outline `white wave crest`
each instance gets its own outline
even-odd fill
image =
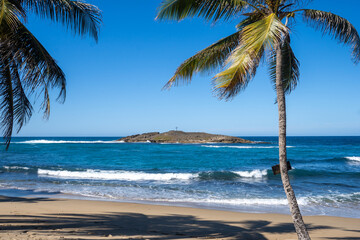
[[[152,201],[174,202],[182,202],[186,203],[186,202],[199,204],[200,203],[222,205],[267,205],[271,206],[284,205],[288,205],[288,202],[286,198],[282,199],[270,198],[252,198],[230,199],[196,199],[188,198],[186,199],[155,199],[157,200],[152,199]],[[306,197],[302,198],[298,198],[298,204],[301,205],[307,205],[308,201]]]
[[[360,163],[360,157],[358,156],[354,156],[350,157],[344,157],[347,159],[351,161],[359,161]]]
[[[13,166],[4,166],[2,167],[9,170],[12,169],[17,169],[27,170],[31,169],[27,167]]]
[[[183,180],[188,180],[197,176],[197,174],[187,173],[152,173],[124,171],[120,171],[90,170],[82,171],[50,170],[38,169],[38,175],[44,175],[52,177],[68,178],[73,179],[87,179],[110,180],[138,181],[159,181],[180,180],[185,181]]]
[[[227,148],[244,149],[269,149],[278,148],[278,146],[233,146],[223,145],[225,146],[217,145],[202,145],[202,147],[213,148]],[[295,146],[287,146],[287,148],[292,148]]]
[[[75,141],[57,140],[28,140],[30,141],[17,142],[15,143],[22,144],[90,144],[107,143],[125,143],[122,141],[115,141],[117,140],[111,141],[103,141],[99,140],[95,141]]]
[[[176,180],[185,181],[198,178],[200,173],[149,173],[137,171],[108,170],[99,170],[89,169],[85,171],[76,171],[58,170],[54,170],[38,169],[38,175],[42,176],[46,176],[58,178],[77,179],[84,179],[107,180],[112,180],[135,181],[165,181]],[[267,170],[260,170],[256,169],[251,171],[235,171],[233,172],[241,177],[246,178],[264,178],[267,174]]]
[[[237,171],[233,172],[235,173],[242,177],[247,178],[264,178],[262,177],[267,176],[267,170],[260,170],[256,169],[258,170],[248,171]]]

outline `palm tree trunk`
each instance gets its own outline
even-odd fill
[[[276,62],[276,83],[277,99],[279,118],[279,157],[281,177],[284,188],[288,201],[296,232],[299,240],[310,240],[310,237],[308,233],[305,225],[297,202],[296,197],[290,182],[288,174],[287,165],[286,140],[286,110],[285,95],[284,90],[282,84],[282,79],[281,75],[282,69],[282,58],[281,49],[279,46],[276,51],[277,51]]]

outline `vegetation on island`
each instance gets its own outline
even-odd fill
[[[174,75],[164,87],[169,88],[182,82],[189,83],[195,73],[217,72],[213,80],[215,90],[220,99],[231,99],[241,92],[256,75],[256,71],[262,60],[266,60],[270,73],[270,77],[276,91],[279,119],[279,157],[281,177],[296,231],[299,239],[310,239],[309,235],[303,220],[288,174],[286,144],[286,111],[285,96],[296,88],[300,75],[299,62],[294,53],[291,46],[291,31],[299,20],[304,20],[309,26],[321,31],[325,34],[329,34],[338,41],[351,47],[353,58],[356,63],[360,60],[360,38],[354,26],[347,20],[330,12],[310,9],[305,8],[309,1],[301,0],[171,0],[163,0],[159,8],[157,19],[162,20],[173,20],[180,21],[186,18],[200,17],[214,24],[220,21],[238,21],[235,33],[222,39],[194,55],[185,61],[179,66]]]
[[[0,2],[0,126],[8,149],[14,129],[19,132],[23,126],[28,122],[32,115],[33,109],[30,98],[42,96],[43,100],[41,105],[44,112],[44,117],[48,119],[50,112],[50,96],[49,91],[56,89],[60,90],[57,100],[61,102],[65,102],[66,90],[66,79],[65,74],[45,48],[25,26],[29,14],[35,14],[42,18],[46,18],[58,23],[64,25],[74,33],[82,36],[88,35],[97,41],[102,17],[99,9],[95,6],[82,1],[66,0],[47,1],[43,0],[5,0]]]
[[[141,142],[162,143],[255,143],[255,142],[237,137],[228,136],[224,135],[219,135],[200,132],[194,132],[172,131],[162,133],[158,132],[153,132],[141,134],[137,134],[119,139],[118,141],[129,142]]]

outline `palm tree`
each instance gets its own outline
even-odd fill
[[[68,0],[0,0],[0,127],[3,131],[3,135],[8,149],[10,143],[14,128],[19,132],[23,125],[28,122],[32,115],[33,109],[28,97],[43,95],[42,109],[44,110],[44,117],[48,118],[50,113],[50,98],[49,91],[55,88],[60,89],[58,100],[62,103],[65,99],[66,87],[66,80],[65,75],[56,62],[36,38],[25,26],[28,14],[35,14],[40,16],[62,24],[76,34],[83,35],[89,35],[97,41],[101,19],[101,14],[97,7],[82,1]]]
[[[289,180],[287,165],[286,140],[286,116],[285,95],[294,90],[299,79],[299,63],[291,47],[291,30],[300,16],[310,26],[332,36],[340,42],[351,46],[353,58],[356,63],[360,60],[360,38],[355,28],[349,21],[335,14],[318,10],[306,9],[307,2],[299,0],[163,0],[158,11],[157,19],[164,20],[175,20],[179,21],[189,17],[202,17],[208,22],[215,23],[221,20],[239,21],[235,33],[222,39],[194,55],[180,65],[173,76],[164,87],[168,88],[181,82],[189,83],[195,73],[212,72],[217,72],[213,80],[214,88],[220,99],[231,99],[247,86],[250,80],[254,78],[257,69],[262,59],[266,59],[269,66],[271,79],[276,89],[279,118],[279,157],[281,178],[288,201],[295,228],[299,239],[310,239],[296,200],[295,195]]]

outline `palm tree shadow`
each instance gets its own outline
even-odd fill
[[[161,240],[170,239],[197,238],[201,237],[212,238],[224,238],[231,237],[235,239],[257,239],[262,240],[266,239],[262,234],[251,232],[243,228],[216,221],[210,221],[197,219],[193,216],[183,215],[157,216],[148,216],[143,214],[133,213],[109,213],[105,214],[88,215],[86,214],[69,214],[41,216],[17,215],[19,216],[1,216],[0,224],[5,226],[1,227],[1,231],[19,231],[24,232],[41,231],[41,233],[53,234],[55,230],[60,231],[62,235],[75,235],[80,239],[85,236],[100,237],[111,235],[113,240],[120,236],[124,239],[124,235],[129,238],[140,235],[149,236],[153,239]]]
[[[360,237],[331,237],[327,239],[342,240],[360,240]]]
[[[14,197],[0,196],[0,202],[17,202],[30,203],[34,203],[48,201],[60,201],[58,200],[42,197],[34,198]]]
[[[270,221],[250,221],[234,223],[235,222],[215,221],[200,219],[190,215],[180,215],[152,216],[136,213],[120,213],[92,214],[70,214],[37,216],[25,215],[15,215],[0,216],[1,231],[41,232],[43,234],[55,234],[54,230],[63,236],[75,236],[78,240],[85,236],[100,237],[111,235],[113,239],[122,239],[142,235],[151,237],[151,239],[163,240],[168,239],[200,238],[215,239],[221,238],[242,239],[253,239],[262,240],[267,239],[261,232],[265,231],[272,233],[294,233],[294,228],[291,223],[287,224],[271,225]],[[324,226],[310,226],[311,229],[319,229],[330,228]]]
[[[272,226],[270,221],[244,221],[242,222],[238,222],[240,223],[248,229],[251,229],[255,231],[271,233],[290,233],[295,232],[294,224],[292,222],[286,223],[280,223]],[[334,229],[334,227],[318,225],[310,224],[306,224],[307,229],[309,230],[330,229]]]

